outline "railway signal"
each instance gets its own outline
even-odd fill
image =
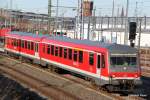
[[[136,30],[137,26],[136,22],[130,22],[129,25],[129,40],[135,40],[136,36]]]
[[[130,46],[133,47],[135,46],[135,43],[133,41],[135,40],[136,36],[137,23],[135,22],[129,22],[129,34]]]

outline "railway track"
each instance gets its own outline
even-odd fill
[[[24,84],[28,84],[30,86],[34,89],[40,91],[42,94],[55,100],[63,99],[66,100],[64,99],[75,100],[81,100],[81,99],[75,96],[60,89],[59,88],[49,84],[46,82],[38,79],[34,77],[29,75],[26,73],[24,73],[18,70],[17,69],[6,65],[0,64],[0,69],[4,72],[8,74],[14,78],[24,83]],[[44,88],[41,87],[43,86]]]
[[[70,100],[78,100],[82,99],[78,97],[60,89],[59,88],[49,84],[47,82],[43,81],[40,80],[35,78],[35,77],[28,75],[24,72],[20,72],[19,70],[12,67],[11,67],[4,65],[0,65],[2,66],[6,66],[4,67],[0,67],[0,69],[5,70],[5,72],[7,71],[11,71],[7,73],[11,74],[10,75],[21,81],[24,83],[29,84],[30,84],[31,87],[39,91],[46,96],[54,99],[58,99],[62,98],[61,99],[65,97],[65,99],[68,98]],[[80,84],[80,86],[82,86],[88,90],[92,91],[107,98],[108,99],[117,99],[119,100],[126,99],[126,97],[120,97],[120,95],[116,94],[106,93],[108,92],[100,90],[95,87],[92,86],[83,80],[82,80],[78,78],[78,79],[74,77],[66,77],[65,75],[61,75],[57,76],[56,74],[58,73],[54,73],[52,74],[56,77],[60,77],[59,78],[71,81],[75,83]],[[27,65],[28,67],[30,67],[28,66],[33,67],[37,69],[45,72],[46,73],[50,74],[50,70],[44,69],[40,67],[38,67],[35,65],[34,65],[27,63],[21,63]],[[20,63],[21,62],[16,59],[14,59],[6,55],[1,53],[0,55],[3,57],[8,57],[9,59],[14,61],[18,63],[19,65]],[[39,86],[32,84],[34,83],[38,83],[44,85],[42,86],[46,86],[46,88],[42,89],[44,88],[38,87]],[[21,77],[18,79],[18,77],[16,75],[21,76],[21,73],[22,74],[24,78],[21,78]],[[136,99],[134,98],[138,99],[136,98],[140,99],[137,97],[129,97],[131,100],[131,98]],[[17,73],[19,73],[15,75],[15,71]],[[58,93],[59,95],[60,97],[58,97]],[[12,71],[13,75],[11,73]],[[27,79],[28,78],[30,79]],[[24,80],[25,79],[27,80]]]

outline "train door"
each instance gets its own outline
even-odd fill
[[[35,43],[35,56],[38,57],[39,57],[39,44],[37,43]]]
[[[101,75],[101,54],[97,54],[97,65],[96,69],[97,75]]]

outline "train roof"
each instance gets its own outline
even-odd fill
[[[24,32],[12,31],[11,34],[17,34],[23,36],[30,36],[34,38],[40,38],[45,36],[49,36],[50,35],[46,35],[38,34],[38,35],[34,33]]]
[[[23,32],[19,32],[13,31],[15,32],[11,32],[11,34],[15,34],[22,35],[20,36],[24,39],[27,39],[31,40],[29,39],[33,40],[31,39],[41,40],[42,37],[44,39],[41,41],[48,42],[49,42],[49,40],[59,41],[60,42],[64,42],[71,43],[79,45],[85,45],[89,47],[94,46],[92,47],[104,48],[108,49],[110,53],[119,54],[117,53],[122,53],[126,54],[135,53],[137,52],[137,49],[126,45],[122,45],[113,43],[106,43],[98,41],[82,40],[74,39],[66,37],[60,36],[55,36],[43,35],[39,34],[39,35],[31,33]]]
[[[98,41],[83,40],[73,39],[66,37],[56,36],[52,36],[44,39],[48,40],[50,40],[48,39],[52,40],[66,42],[77,44],[82,45],[92,46],[101,48],[105,48],[109,50],[109,52],[114,53],[127,53],[125,54],[132,53],[136,53],[137,51],[137,49],[126,45],[122,45],[113,43],[106,43]]]

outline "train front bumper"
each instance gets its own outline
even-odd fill
[[[142,84],[142,82],[140,78],[132,78],[128,79],[124,78],[120,79],[122,78],[110,78],[109,83],[110,84],[114,85],[127,84],[140,85]]]

